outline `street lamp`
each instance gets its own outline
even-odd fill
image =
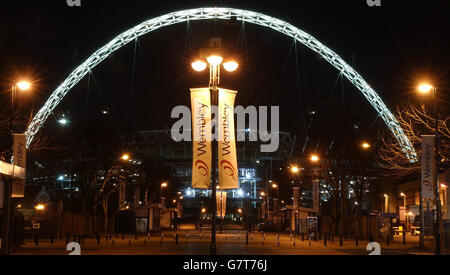
[[[126,161],[128,161],[130,159],[130,155],[128,153],[124,153],[123,155],[122,153],[121,160]]]
[[[164,200],[163,193],[163,189],[167,187],[169,185],[165,182],[161,183],[160,199],[162,204],[163,204],[163,198]]]
[[[2,250],[5,255],[9,254],[9,236],[10,216],[11,200],[12,184],[13,180],[12,177],[5,183],[4,194],[3,216],[2,223],[3,226],[2,231]],[[11,98],[10,115],[9,127],[8,146],[9,156],[6,157],[6,159],[12,160],[13,154],[13,125],[14,115],[15,99],[17,92],[17,90],[21,91],[25,91],[31,89],[31,83],[27,81],[21,81],[12,85],[10,94]]]
[[[441,246],[441,241],[440,243],[441,236],[440,232],[441,228],[441,206],[439,192],[439,148],[438,144],[439,138],[438,140],[439,126],[439,117],[437,99],[438,93],[437,88],[430,84],[426,83],[423,83],[418,86],[418,91],[423,94],[428,94],[433,91],[433,95],[435,118],[435,146],[436,168],[435,173],[436,181],[434,186],[435,192],[436,216],[435,231],[435,254],[440,254]]]
[[[314,162],[318,162],[320,159],[318,155],[314,154],[312,154],[310,158],[311,161]]]
[[[218,93],[219,89],[218,86],[220,82],[220,65],[223,63],[224,69],[231,72],[238,68],[238,63],[232,60],[224,62],[224,57],[214,54],[206,58],[207,62],[210,66],[209,90],[211,94],[211,106],[217,106],[218,98]],[[212,158],[213,162],[211,171],[212,183],[212,196],[213,202],[212,217],[211,240],[210,249],[211,255],[216,255],[216,251],[217,247],[216,242],[216,227],[217,209],[216,186],[217,182],[216,177],[216,169],[217,149],[216,140],[213,139],[211,142],[212,152]],[[207,65],[205,61],[199,59],[192,63],[191,64],[192,68],[196,71],[200,72],[206,69]],[[217,125],[217,118],[215,115],[211,120],[211,125]]]
[[[290,170],[292,172],[290,173],[296,174],[300,172],[300,168],[297,166],[292,166]]]
[[[403,197],[403,206],[406,207],[406,199],[406,195],[402,192],[401,191],[400,196]],[[406,209],[405,207],[405,212],[406,210]]]
[[[371,146],[368,142],[363,142],[361,145],[361,147],[365,150],[369,149]]]
[[[45,205],[43,204],[37,204],[35,207],[35,209],[39,211],[43,211],[45,209]]]

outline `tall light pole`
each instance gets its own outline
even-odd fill
[[[224,63],[223,62],[223,57],[216,55],[212,55],[206,58],[207,63],[203,60],[197,60],[191,64],[194,70],[200,72],[206,69],[208,62],[210,71],[209,85],[209,89],[211,96],[211,106],[218,106],[218,97],[220,78],[220,66],[223,63],[224,68],[226,70],[230,72],[235,71],[238,67],[238,63],[232,60],[228,61]],[[213,202],[212,213],[212,226],[210,250],[210,255],[216,255],[217,248],[216,241],[216,229],[217,209],[216,186],[217,185],[216,172],[217,165],[216,161],[218,152],[217,151],[217,142],[213,137],[211,141],[212,151],[212,167],[211,171],[212,183],[212,198]],[[215,115],[211,120],[212,125],[217,125],[217,118]]]
[[[167,182],[162,182],[160,188],[161,186],[160,193],[160,200],[162,204],[164,204],[163,199],[165,200],[165,197],[163,195],[163,189],[167,187],[168,186]]]
[[[441,206],[439,192],[439,154],[438,147],[439,140],[438,136],[439,132],[439,117],[437,99],[438,94],[437,88],[429,84],[421,84],[418,88],[419,92],[423,94],[427,94],[433,91],[433,95],[435,118],[435,159],[436,157],[435,184],[434,188],[435,190],[436,218],[434,231],[435,239],[435,254],[439,255],[441,251],[441,236],[440,232],[441,228]]]
[[[3,217],[2,226],[3,224],[2,233],[2,250],[5,255],[9,254],[9,240],[10,218],[10,212],[12,185],[13,180],[11,176],[7,182],[5,182],[4,193]],[[13,155],[13,133],[14,131],[13,126],[14,116],[15,98],[18,90],[24,91],[31,89],[31,83],[26,81],[22,81],[15,84],[11,87],[11,97],[10,118],[9,127],[8,146],[8,150],[9,154],[7,157],[11,162]]]

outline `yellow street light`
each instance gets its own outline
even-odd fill
[[[168,186],[169,185],[165,182],[164,182],[161,184],[161,188],[164,188]]]
[[[403,192],[399,194],[403,197],[407,196],[403,193]]]
[[[129,154],[125,153],[121,156],[121,158],[124,162],[125,161],[129,160],[130,157]]]
[[[234,71],[238,68],[239,64],[237,62],[233,61],[228,61],[223,64],[224,69],[230,72]]]
[[[174,205],[176,203],[176,199],[174,199],[173,201]]]
[[[262,191],[260,194],[262,195],[260,196],[265,196],[265,192]]]
[[[242,209],[239,208],[238,211],[238,213],[242,213]]]
[[[192,68],[196,71],[200,72],[206,69],[207,65],[207,63],[203,61],[199,60],[196,61],[191,63]]]
[[[202,213],[206,213],[206,208],[202,208],[201,211]]]
[[[273,183],[272,186],[272,188],[276,189],[277,187],[278,189],[278,185],[275,183]]]
[[[300,173],[300,170],[298,166],[292,166],[290,170],[292,173],[297,174],[299,171]]]
[[[372,146],[367,142],[363,142],[361,146],[363,149],[368,149]]]
[[[43,204],[37,204],[35,207],[35,209],[41,211],[45,209],[45,205]]]
[[[319,157],[315,154],[312,154],[310,158],[311,161],[314,162],[318,162],[319,161]]]
[[[418,88],[419,92],[420,92],[424,94],[426,94],[430,92],[433,88],[433,86],[429,84],[425,83],[421,84],[420,84]]]
[[[208,63],[213,66],[217,66],[221,64],[223,60],[223,57],[215,55],[211,56],[210,55],[207,59]]]
[[[19,89],[24,91],[29,89],[31,87],[31,83],[27,81],[21,81],[16,84],[16,85]]]
[[[390,197],[386,194],[384,194],[384,197],[386,198]]]

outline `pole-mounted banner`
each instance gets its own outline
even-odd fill
[[[216,194],[217,212],[217,216],[222,219],[225,217],[226,211],[226,204],[227,192],[223,191],[218,191]]]
[[[211,110],[210,93],[209,88],[199,88],[197,89],[190,89],[191,99],[192,120],[193,146],[192,152],[193,154],[192,179],[192,187],[199,189],[209,189],[210,185],[211,167],[211,135],[212,137],[211,128]]]
[[[223,89],[219,89],[218,111],[219,115],[218,120],[218,151],[219,177],[220,189],[235,189],[239,188],[238,175],[238,171],[236,149],[235,131],[234,124],[234,104],[237,91]]]
[[[13,134],[13,164],[24,169],[25,172],[26,166],[26,134]],[[24,197],[25,183],[25,178],[14,178],[12,186],[11,197],[16,198],[20,197]]]
[[[434,189],[436,186],[435,182],[436,180],[435,172],[436,168],[435,147],[435,135],[422,135],[422,160],[421,164],[422,172],[421,179],[422,199],[434,199]]]

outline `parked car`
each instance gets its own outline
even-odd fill
[[[258,223],[258,231],[271,232],[277,231],[276,230],[276,225],[272,222],[260,221],[262,222]]]

